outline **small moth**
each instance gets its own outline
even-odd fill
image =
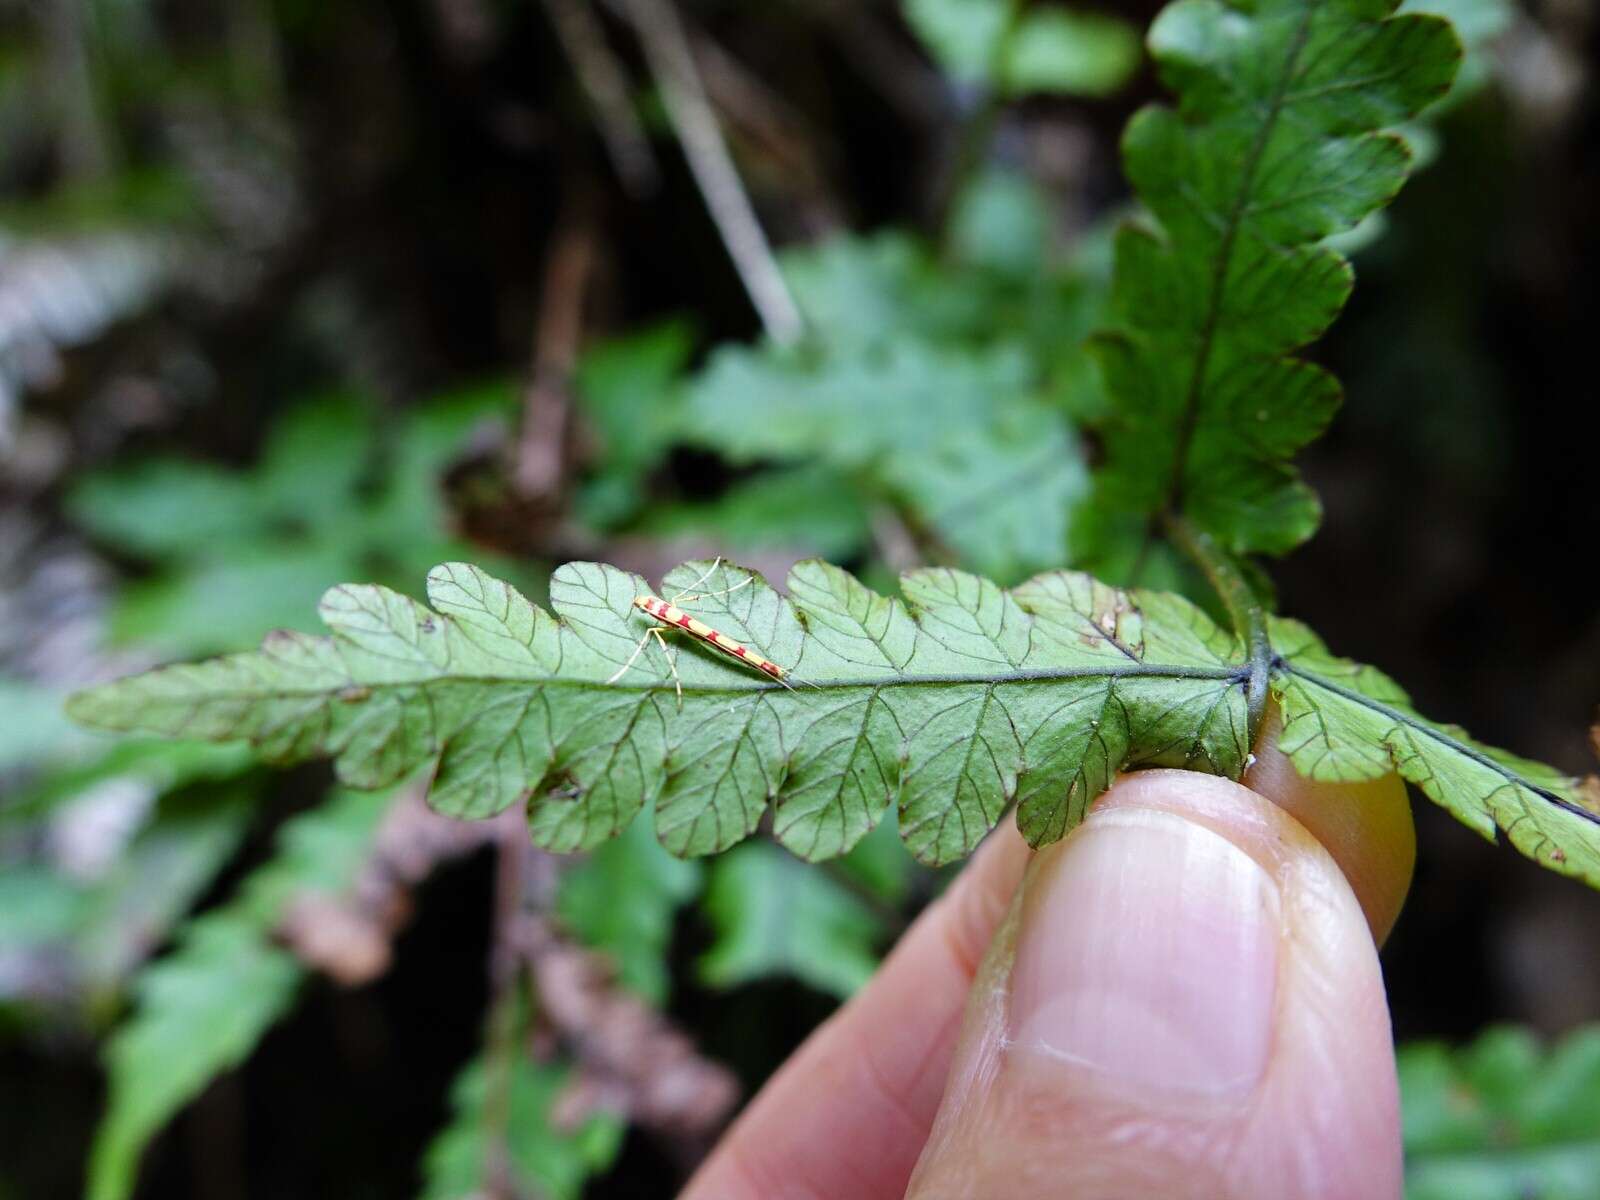
[[[659,597],[647,594],[634,597],[633,605],[663,624],[682,629],[695,638],[765,673],[783,683],[786,673],[783,668],[752,649],[725,635]]]
[[[676,600],[699,599],[703,595],[724,595],[750,584],[755,576],[747,576],[742,582],[722,591],[692,595],[688,591],[678,594],[672,602],[650,594],[642,594],[633,598],[632,605],[665,626],[681,629],[692,637],[735,659],[758,670],[787,687],[791,687],[785,669],[759,653],[676,607]],[[615,683],[632,667],[652,635],[668,650],[660,627],[652,627],[644,635],[628,660],[607,682]],[[692,587],[706,580],[722,561],[719,557]],[[681,701],[682,686],[674,664],[672,672]]]

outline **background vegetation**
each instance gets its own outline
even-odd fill
[[[107,741],[71,730],[58,704],[69,689],[168,659],[247,646],[272,627],[315,629],[315,599],[330,582],[372,579],[415,594],[432,563],[464,556],[541,598],[551,565],[597,557],[655,577],[682,559],[727,552],[777,578],[799,556],[822,553],[879,587],[916,562],[957,562],[1008,583],[1070,560],[1116,564],[1117,537],[1079,520],[1105,401],[1081,342],[1103,312],[1112,224],[1128,210],[1116,139],[1129,113],[1158,92],[1139,41],[1154,10],[956,0],[746,4],[616,0],[55,0],[0,5],[0,1197],[73,1195],[87,1178],[96,1197],[666,1195],[747,1096],[942,885],[883,830],[835,866],[804,867],[764,839],[703,862],[667,858],[641,827],[581,861],[535,853],[517,821],[461,826],[428,815],[411,783],[378,795],[344,792],[323,766],[271,774],[235,750]],[[1452,0],[1470,68],[1412,137],[1426,164],[1393,208],[1351,242],[1360,279],[1350,310],[1315,354],[1346,383],[1347,407],[1303,463],[1328,512],[1317,540],[1273,567],[1282,608],[1406,684],[1423,710],[1571,770],[1587,765],[1586,707],[1600,690],[1600,620],[1578,556],[1600,528],[1589,342],[1597,193],[1590,11]],[[1399,1039],[1461,1041],[1506,1020],[1553,1039],[1600,1014],[1600,900],[1422,807],[1415,896],[1383,955]],[[1402,1060],[1416,1196],[1600,1195],[1600,1041],[1580,1029],[1548,1057],[1529,1032],[1498,1030],[1460,1053],[1419,1043]],[[1188,585],[1174,564],[1153,563],[1154,581]]]

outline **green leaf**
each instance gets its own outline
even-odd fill
[[[13,955],[70,939],[80,926],[84,897],[83,889],[56,872],[43,867],[24,864],[10,864],[0,875],[0,962],[9,967],[8,959]],[[9,998],[10,979],[0,989],[0,997]]]
[[[489,1195],[491,1156],[489,1130],[498,1121],[504,1131],[504,1165],[515,1195],[535,1196],[552,1200],[577,1200],[587,1179],[609,1167],[619,1151],[626,1125],[612,1118],[592,1115],[575,1131],[556,1129],[551,1112],[568,1075],[561,1066],[535,1063],[520,1055],[508,1065],[509,1076],[502,1082],[505,1110],[496,1115],[490,1100],[493,1068],[485,1058],[478,1058],[462,1071],[452,1089],[453,1117],[450,1124],[438,1134],[425,1153],[422,1200],[472,1200]]]
[[[1477,743],[1458,727],[1434,723],[1417,714],[1400,688],[1377,670],[1334,657],[1310,631],[1295,621],[1274,620],[1271,638],[1284,663],[1271,684],[1282,713],[1283,730],[1278,743],[1301,773],[1312,779],[1339,781],[1372,779],[1394,770],[1463,823],[1493,841],[1500,830],[1521,853],[1555,870],[1600,886],[1600,810],[1591,789],[1553,769]]]
[[[1050,200],[1022,175],[997,169],[979,174],[956,198],[949,246],[940,250],[902,231],[888,230],[865,236],[836,236],[782,253],[781,267],[814,338],[808,352],[817,359],[869,358],[911,343],[933,351],[1007,352],[1017,355],[1053,396],[1052,376],[1066,364],[1079,369],[1088,359],[1081,342],[1096,325],[1108,270],[1094,265],[1097,234],[1084,235],[1067,261],[1058,261],[1050,244]],[[980,409],[967,424],[976,430],[988,416]],[[739,425],[760,417],[758,406]]]
[[[561,877],[556,909],[562,921],[584,944],[607,953],[616,965],[621,984],[657,1006],[666,1003],[671,981],[667,958],[676,911],[700,892],[701,868],[666,854],[644,823],[636,822],[624,834],[597,849],[587,861],[568,868]]]
[[[438,476],[474,424],[510,411],[511,391],[497,386],[440,397],[393,418],[352,397],[331,394],[300,403],[279,418],[253,471],[226,471],[211,465],[159,460],[88,475],[69,496],[72,514],[102,540],[160,564],[158,570],[123,587],[112,613],[113,636],[168,655],[211,652],[259,638],[267,629],[300,627],[329,579],[356,576],[392,581],[419,571],[461,549],[449,538]]]
[[[268,522],[304,520],[309,515],[335,511],[354,496],[372,459],[377,404],[351,396],[331,394],[299,402],[277,419],[268,432],[259,465],[254,472],[236,477],[251,490],[255,519]]]
[[[782,256],[782,267],[812,335],[801,347],[727,347],[716,353],[687,388],[679,437],[741,466],[809,468],[831,478],[831,489],[798,509],[854,507],[854,541],[833,553],[854,558],[869,548],[867,524],[895,514],[933,558],[952,558],[1007,583],[1068,559],[1069,512],[1089,490],[1084,452],[1068,412],[1095,384],[1083,340],[1096,321],[1098,289],[1076,267],[1057,267],[1049,253],[1047,208],[1035,189],[1013,174],[983,174],[960,196],[951,255],[941,256],[904,233],[836,238]],[[794,547],[785,527],[771,526],[766,546]]]
[[[172,927],[212,882],[243,841],[257,789],[237,782],[161,798],[153,819],[122,850],[112,868],[87,891],[77,931],[77,951],[90,987],[109,988],[165,941]]]
[[[1461,68],[1447,98],[1428,113],[1430,117],[1480,89],[1488,82],[1492,68],[1491,51],[1494,44],[1513,24],[1517,9],[1507,0],[1402,0],[1399,11],[1403,13],[1425,13],[1448,19],[1463,43],[1465,55]]]
[[[361,571],[360,558],[341,545],[298,541],[245,540],[218,547],[214,555],[125,585],[112,612],[111,630],[114,640],[168,656],[217,650],[253,641],[270,628],[309,628],[312,607],[329,580]]]
[[[689,328],[681,322],[668,322],[624,338],[607,341],[586,353],[576,369],[574,399],[598,444],[594,456],[598,465],[579,495],[579,510],[590,524],[610,528],[637,514],[644,507],[643,475],[661,459],[677,435],[681,400],[681,377],[694,345]]]
[[[955,197],[946,234],[952,253],[962,261],[980,265],[1021,278],[1035,273],[1049,246],[1052,215],[1048,196],[1036,183],[1024,175],[1011,171],[989,170],[979,174]]]
[[[1408,1200],[1580,1200],[1600,1199],[1600,1027],[1580,1028],[1546,1051],[1527,1030],[1499,1026],[1484,1033],[1471,1045],[1454,1051],[1436,1042],[1402,1046],[1398,1058],[1405,1137]]]
[[[1125,84],[1141,60],[1138,34],[1128,22],[1103,14],[1053,6],[1038,6],[1027,10],[1016,0],[904,0],[905,19],[942,68],[961,83],[986,85],[1010,96],[1041,92],[1096,96],[1107,95]]]
[[[465,448],[474,431],[501,429],[516,411],[516,392],[504,382],[491,382],[432,398],[395,420],[378,411],[368,416],[375,428],[368,431],[388,450],[386,468],[375,481],[376,493],[370,502],[353,505],[348,531],[335,524],[329,530],[347,541],[371,538],[364,550],[381,555],[400,570],[426,569],[418,554],[427,555],[453,543],[449,531],[449,512],[440,475]],[[326,519],[331,510],[320,506],[302,512]]]
[[[895,453],[916,455],[937,447],[958,429],[980,439],[984,435],[974,418],[991,398],[1028,391],[1028,365],[1011,350],[982,354],[890,341],[874,348],[876,353],[845,358],[819,355],[804,347],[792,353],[727,348],[719,352],[693,391],[689,413],[693,431],[705,430],[717,449],[739,464],[775,457],[819,457],[847,468],[860,468]],[[759,420],[751,420],[752,397],[759,397]]]
[[[124,780],[161,795],[192,782],[213,782],[233,779],[255,765],[247,747],[207,745],[193,742],[168,742],[146,739],[126,739],[110,745],[83,748],[74,766],[52,769],[0,808],[0,821],[27,818],[74,799],[92,787],[114,780]]]
[[[728,348],[719,353],[691,391],[686,419],[689,435],[740,465],[773,460],[819,459],[840,472],[873,481],[884,497],[898,500],[923,519],[966,560],[992,574],[1015,574],[1060,561],[1066,552],[1069,511],[1087,490],[1087,474],[1079,441],[1063,415],[1039,396],[1028,359],[1012,345],[976,350],[892,338],[863,353],[819,353],[807,346],[792,352]]]
[[[1113,94],[1127,83],[1142,60],[1139,33],[1127,22],[1107,14],[1038,5],[1024,14],[1011,36],[999,69],[1001,85],[1008,94],[1058,93],[1099,97]]]
[[[717,988],[729,988],[763,978],[791,976],[822,992],[846,999],[869,979],[879,963],[875,947],[885,931],[870,909],[841,885],[769,844],[751,843],[718,858],[712,865],[704,908],[715,930],[715,942],[698,962],[701,980]]]
[[[157,459],[87,474],[69,494],[67,508],[74,519],[104,541],[144,557],[161,558],[192,553],[194,548],[254,533],[259,525],[249,488],[239,476],[208,464],[171,459]]]
[[[781,257],[782,272],[804,314],[816,346],[838,355],[874,352],[892,342],[910,340],[947,344],[956,341],[972,345],[992,341],[1007,317],[996,317],[991,306],[994,290],[969,273],[949,271],[921,241],[902,231],[887,231],[864,237],[834,236],[810,246],[785,251]]]
[[[638,525],[639,533],[659,538],[692,537],[710,540],[734,550],[779,547],[804,549],[823,557],[847,557],[866,543],[870,535],[869,522],[849,477],[825,467],[800,466],[768,470],[735,484],[715,500],[698,504],[659,505]]]
[[[72,716],[95,727],[222,741],[248,739],[271,761],[333,755],[342,780],[375,788],[433,764],[431,803],[444,814],[482,818],[526,802],[534,841],[553,851],[589,850],[624,830],[648,803],[662,844],[680,856],[722,851],[752,833],[770,806],[775,836],[796,855],[816,860],[849,851],[895,805],[903,840],[920,860],[937,865],[966,855],[1014,802],[1021,831],[1034,846],[1063,837],[1120,769],[1172,765],[1237,778],[1246,759],[1246,690],[1264,671],[1284,715],[1283,746],[1302,773],[1317,779],[1368,779],[1393,769],[1486,837],[1498,827],[1521,852],[1554,869],[1600,886],[1600,815],[1584,786],[1552,770],[1476,744],[1458,730],[1423,720],[1381,673],[1334,657],[1301,624],[1273,620],[1270,653],[1252,666],[1237,638],[1179,595],[1119,591],[1076,572],[1049,572],[1010,590],[966,572],[932,568],[903,575],[904,600],[877,595],[840,568],[809,559],[790,571],[786,598],[755,573],[720,561],[677,567],[661,587],[690,613],[788,671],[782,684],[673,630],[669,651],[648,634],[658,625],[631,602],[651,590],[644,579],[603,564],[568,563],[551,580],[552,615],[472,565],[447,563],[429,574],[431,609],[375,584],[330,589],[320,608],[331,637],[271,634],[260,651],[157,670],[75,695]]]
[[[907,852],[891,814],[839,861],[839,869],[858,883],[865,892],[884,904],[893,906],[902,902],[909,892],[918,868]]]
[[[1317,501],[1290,464],[1293,454],[1322,431],[1341,398],[1337,382],[1322,370],[1290,356],[1323,332],[1342,307],[1352,284],[1349,264],[1323,240],[1350,228],[1392,199],[1405,179],[1409,155],[1403,140],[1381,131],[1413,117],[1449,88],[1460,58],[1459,43],[1446,21],[1423,15],[1392,16],[1389,0],[1273,0],[1249,9],[1214,0],[1181,0],[1162,11],[1148,37],[1163,79],[1179,93],[1179,109],[1149,106],[1132,119],[1122,140],[1126,171],[1152,221],[1125,226],[1118,238],[1112,316],[1095,347],[1115,410],[1102,427],[1106,454],[1096,498],[1103,507],[1141,518],[1178,510],[1232,553],[1285,552],[1309,537],[1320,517]]]
[[[1059,412],[1041,404],[998,410],[987,424],[951,434],[921,458],[889,454],[886,478],[908,505],[963,562],[1008,582],[1069,556],[1070,513],[1090,490],[1081,442]]]
[[[692,377],[680,376],[690,342],[678,326],[663,326],[592,350],[579,370],[579,397],[589,434],[604,452],[578,489],[577,512],[590,525],[654,536],[710,533],[733,550],[811,552],[851,560],[871,551],[874,530],[904,528],[932,559],[959,561],[1007,583],[1067,559],[1071,512],[1090,489],[1084,452],[1070,413],[1090,406],[1099,384],[1082,342],[1097,320],[1104,287],[1078,259],[1063,265],[1051,254],[1049,204],[1037,187],[1012,172],[981,174],[960,196],[948,254],[904,232],[832,237],[781,255],[782,272],[807,320],[808,338],[800,347],[725,347]],[[644,502],[654,472],[667,476],[667,454],[676,444],[715,451],[734,468],[756,467],[712,500]]]
[[[307,894],[338,893],[347,887],[367,860],[380,823],[397,798],[394,789],[367,792],[333,788],[319,806],[287,822],[278,834],[276,855],[255,871],[244,883],[234,904],[247,913],[264,929],[276,927],[290,901]]]
[[[140,1154],[150,1139],[215,1076],[245,1061],[266,1030],[290,1009],[303,971],[294,958],[274,942],[273,933],[288,901],[304,891],[341,889],[354,874],[392,797],[386,793],[338,792],[320,807],[290,821],[280,833],[280,853],[246,880],[235,900],[188,923],[174,950],[145,969],[136,980],[136,1011],[112,1036],[104,1050],[109,1086],[106,1115],[96,1136],[89,1167],[89,1200],[121,1200],[133,1191]]]
[[[266,940],[259,926],[242,913],[225,911],[198,919],[189,925],[177,950],[144,972],[137,987],[139,1014],[115,1034],[105,1050],[110,1086],[107,1115],[97,1134],[89,1168],[89,1200],[116,1200],[131,1195],[141,1150],[174,1113],[196,1095],[216,1075],[244,1061],[264,1032],[291,1006],[302,971],[292,957]]]
[[[956,79],[966,83],[988,82],[996,56],[996,48],[1004,36],[1011,17],[1009,0],[904,0],[903,9],[906,21],[941,67]]]
[[[1160,763],[1236,774],[1246,753],[1237,645],[1197,609],[1173,595],[1124,596],[1070,572],[1044,576],[1009,592],[974,575],[935,569],[905,576],[906,603],[876,595],[841,570],[813,559],[792,570],[786,600],[755,574],[726,564],[689,564],[668,575],[663,593],[699,592],[685,608],[792,671],[805,684],[792,689],[691,642],[675,653],[683,700],[676,699],[672,662],[651,639],[614,684],[653,621],[631,605],[646,581],[600,564],[568,564],[551,579],[554,619],[506,585],[460,563],[439,567],[429,576],[433,612],[377,585],[335,587],[321,605],[332,638],[274,633],[259,652],[164,669],[78,695],[71,711],[89,724],[221,740],[248,738],[272,760],[331,753],[347,783],[377,787],[438,759],[431,802],[444,813],[484,817],[527,798],[535,841],[554,850],[588,849],[620,831],[653,799],[661,841],[680,855],[720,851],[748,835],[771,803],[779,840],[811,859],[848,851],[897,802],[903,838],[920,859],[944,863],[969,852],[1014,800],[1022,829],[1035,844],[1060,837],[1122,766]]]
[[[0,772],[16,767],[49,765],[86,750],[82,738],[61,713],[61,694],[48,688],[23,680],[0,675]]]

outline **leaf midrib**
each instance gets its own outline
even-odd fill
[[[1290,663],[1282,661],[1278,668],[1309,683],[1377,713],[1497,774],[1514,786],[1521,788],[1558,807],[1593,824],[1600,825],[1600,816],[1550,790],[1532,782],[1508,766],[1495,760],[1477,748],[1454,737],[1443,730],[1409,713]]]
[[[1248,679],[1249,666],[1189,667],[1131,663],[1092,667],[1024,669],[1004,672],[913,675],[834,680],[791,687],[778,683],[722,684],[682,684],[682,694],[743,695],[795,691],[802,694],[876,688],[1018,683],[1046,683],[1084,678],[1129,677],[1211,680],[1237,685]],[[204,691],[204,700],[328,697],[338,701],[340,692],[352,686],[365,687],[375,694],[401,688],[415,688],[441,683],[513,684],[542,689],[572,689],[609,692],[675,692],[671,680],[642,683],[609,683],[565,677],[442,673],[437,675],[394,681],[344,681],[323,687]],[[344,701],[353,705],[367,703],[365,699]]]
[[[1300,55],[1307,44],[1315,1],[1306,3],[1281,73],[1267,107],[1262,124],[1239,175],[1240,184],[1222,228],[1218,251],[1213,261],[1207,306],[1179,425],[1171,478],[1167,481],[1165,511],[1181,511],[1187,460],[1198,428],[1204,381],[1217,338],[1217,331],[1234,248],[1250,202],[1257,172],[1272,134],[1285,107],[1291,82],[1298,72]]]

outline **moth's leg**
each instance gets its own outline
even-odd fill
[[[682,711],[683,695],[681,677],[676,665],[677,649],[669,645],[666,640],[662,629],[658,627],[653,627],[646,636],[653,634],[660,645],[668,663],[670,673],[675,686],[678,709]]]
[[[641,637],[633,652],[625,663],[605,682],[612,684],[620,680],[634,664],[642,653],[652,634],[660,637],[659,627],[651,626]]]

